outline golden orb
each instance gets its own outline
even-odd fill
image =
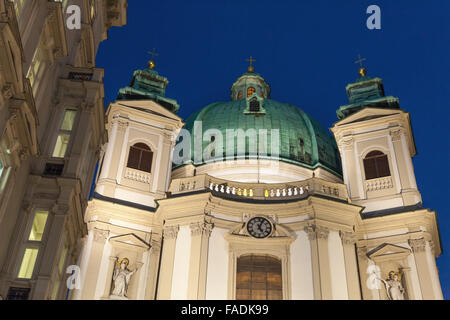
[[[255,70],[253,66],[249,66],[247,70],[248,73],[254,73]]]
[[[154,69],[156,65],[156,63],[152,60],[150,61],[149,61],[148,65],[149,69]]]
[[[367,69],[363,67],[361,67],[358,72],[361,77],[365,77],[367,74]]]

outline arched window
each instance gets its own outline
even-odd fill
[[[256,91],[254,87],[249,87],[247,90],[247,98],[253,95],[254,92]]]
[[[243,98],[243,94],[241,90],[240,92],[239,90],[237,98],[239,100]]]
[[[151,171],[153,157],[153,153],[147,145],[143,143],[138,143],[130,147],[128,159],[127,167],[138,170],[143,171],[150,173]]]
[[[248,255],[237,258],[236,289],[236,300],[280,300],[283,298],[282,291],[282,268],[281,261],[275,258],[264,255]]]
[[[387,155],[380,151],[373,151],[368,153],[364,160],[364,165],[366,180],[368,180],[383,177],[390,176],[390,172],[388,160]]]

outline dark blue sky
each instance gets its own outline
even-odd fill
[[[437,211],[444,253],[438,260],[441,282],[445,297],[450,299],[450,254],[446,253],[450,246],[450,219],[448,212],[450,174],[448,168],[450,161],[449,143],[450,97],[450,83],[447,73],[450,69],[450,0],[367,1],[363,0],[328,1],[322,0],[298,1],[211,1],[129,0],[127,26],[110,29],[109,40],[101,44],[96,64],[105,69],[105,104],[115,100],[118,89],[127,85],[134,70],[144,68],[149,58],[147,52],[155,48],[158,53],[156,70],[169,79],[166,96],[176,99],[181,105],[179,115],[185,119],[193,112],[213,102],[229,100],[231,84],[245,71],[248,64],[245,59],[252,55],[256,60],[254,67],[272,87],[272,99],[297,105],[328,129],[337,120],[335,110],[346,102],[345,86],[357,78],[357,67],[354,63],[359,53],[367,59],[368,76],[383,78],[386,93],[400,98],[401,108],[410,112],[418,151],[414,161],[417,182],[423,198],[424,206]],[[380,5],[382,19],[381,30],[367,30],[366,25],[366,8],[372,4]]]

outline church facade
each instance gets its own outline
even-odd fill
[[[283,299],[406,300],[443,299],[435,260],[442,252],[435,211],[422,207],[422,199],[416,183],[412,159],[416,151],[409,113],[400,108],[398,98],[385,95],[382,79],[368,77],[364,68],[360,69],[360,78],[346,87],[349,103],[337,109],[338,120],[331,128],[332,136],[316,121],[296,106],[271,100],[269,83],[251,67],[231,86],[231,101],[211,103],[183,121],[177,114],[179,104],[164,95],[168,80],[155,70],[155,63],[151,61],[147,69],[135,71],[129,86],[120,90],[116,101],[110,104],[106,112],[108,141],[103,148],[93,196],[88,205],[84,218],[89,233],[83,239],[78,264],[80,272],[77,289],[71,290],[70,299],[175,299],[260,300]]]

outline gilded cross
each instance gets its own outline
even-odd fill
[[[254,62],[257,60],[253,59],[253,58],[251,55],[249,59],[246,59],[246,61],[250,62],[250,67],[254,67],[252,66],[252,62]]]
[[[355,61],[355,64],[359,63],[361,68],[363,68],[363,66],[362,62],[366,60],[366,58],[361,58],[360,54],[358,54],[358,59],[359,60]]]
[[[152,55],[152,59],[151,60],[153,61],[155,56],[156,56],[160,55],[156,53],[156,49],[154,48],[153,47],[153,51],[150,51],[147,53]]]

